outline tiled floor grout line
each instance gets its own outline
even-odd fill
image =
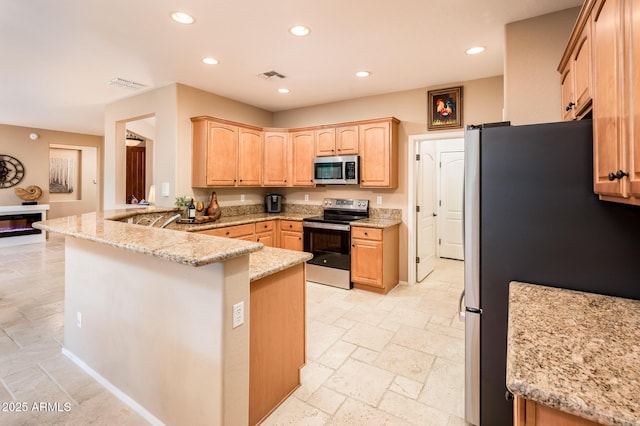
[[[55,378],[45,369],[43,365],[40,362],[36,364],[40,370],[65,394],[75,405],[75,406],[79,406],[79,404]]]

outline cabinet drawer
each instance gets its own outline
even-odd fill
[[[235,238],[253,236],[255,228],[255,226],[252,222],[251,224],[247,224],[214,229],[203,231],[200,232],[204,234],[222,237]]]
[[[351,227],[351,234],[352,238],[359,239],[365,239],[369,240],[382,241],[383,230],[378,228],[373,228]]]
[[[280,227],[281,230],[285,231],[285,230],[289,231],[302,232],[303,230],[302,222],[300,221],[281,220]]]
[[[268,220],[270,221],[258,222],[255,225],[255,232],[258,233],[270,231],[274,229],[274,220]]]

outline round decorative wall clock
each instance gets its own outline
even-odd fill
[[[0,154],[0,188],[9,188],[19,183],[23,179],[25,170],[23,164],[17,159],[9,155]]]

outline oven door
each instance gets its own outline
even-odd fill
[[[350,276],[351,258],[350,229],[349,225],[341,225],[326,223],[311,223],[303,222],[303,237],[304,251],[312,253],[314,257],[307,262],[307,280],[343,288],[351,288]]]

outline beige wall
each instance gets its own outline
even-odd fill
[[[433,133],[446,137],[447,131],[427,132],[427,90],[463,85],[463,119],[466,124],[500,121],[502,116],[503,84],[502,75],[484,79],[454,83],[344,101],[274,113],[274,127],[298,127],[392,116],[400,119],[399,132],[399,184],[397,189],[364,189],[348,186],[332,186],[304,189],[288,188],[277,191],[285,195],[285,203],[305,203],[303,195],[309,195],[309,203],[318,204],[326,197],[361,198],[370,200],[372,207],[395,208],[403,210],[403,223],[400,229],[400,281],[408,280],[408,259],[407,212],[408,194],[407,175],[408,135]],[[379,205],[375,203],[377,196],[382,196],[383,204]],[[455,129],[456,133],[463,129]]]
[[[209,202],[212,189],[191,188],[191,171],[192,153],[191,149],[192,131],[192,124],[190,118],[196,116],[206,115],[262,127],[272,126],[273,115],[271,112],[207,92],[184,85],[178,85],[178,137],[180,149],[178,154],[180,158],[178,162],[178,195],[192,195],[198,200]],[[222,206],[227,205],[236,205],[241,204],[240,199],[241,194],[245,196],[244,204],[253,204],[260,203],[267,190],[259,188],[216,188],[218,199]]]
[[[0,188],[0,205],[20,205],[22,200],[16,196],[14,191],[16,187],[25,188],[30,185],[38,185],[43,191],[43,197],[37,201],[41,204],[50,204],[50,209],[47,214],[49,218],[63,217],[72,214],[97,210],[101,192],[100,165],[99,156],[101,152],[103,138],[99,136],[6,125],[0,124],[0,153],[13,156],[22,162],[25,169],[24,179],[17,185],[12,188]],[[97,150],[98,159],[89,155],[81,154],[83,176],[87,177],[89,181],[84,180],[80,186],[82,193],[76,200],[57,200],[49,194],[49,149],[51,145],[57,146],[61,145],[84,151],[84,147],[91,147]],[[40,137],[34,141],[29,138],[29,133],[37,133]],[[93,184],[94,177],[98,183]]]
[[[505,109],[505,117],[515,125],[561,121],[560,75],[557,68],[580,10],[579,7],[508,24],[505,29]]]

